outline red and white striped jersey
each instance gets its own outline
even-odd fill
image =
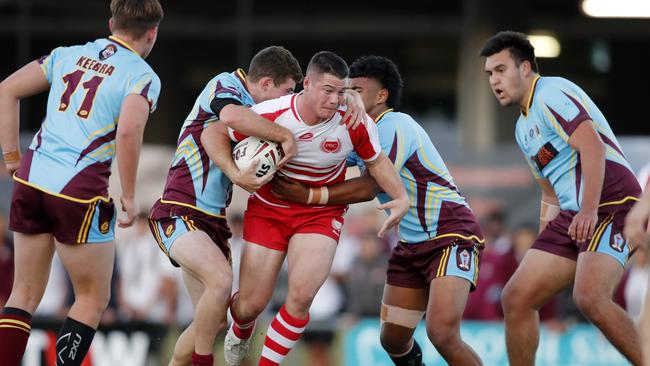
[[[363,161],[370,162],[377,158],[381,152],[381,147],[376,126],[368,115],[366,124],[361,124],[355,129],[348,130],[346,126],[339,123],[345,111],[343,106],[330,120],[312,126],[305,124],[298,112],[297,105],[298,94],[293,94],[270,100],[254,105],[251,109],[262,116],[292,131],[297,143],[298,154],[282,168],[279,173],[313,187],[326,186],[344,180],[346,168],[346,158],[353,150]],[[256,192],[264,198],[271,198],[269,184]],[[235,141],[241,141],[245,136],[229,128],[230,137]]]

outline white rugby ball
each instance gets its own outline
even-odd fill
[[[241,170],[248,168],[255,160],[259,159],[257,166],[255,176],[262,177],[268,174],[273,174],[276,170],[277,163],[281,160],[283,153],[279,144],[275,142],[261,139],[257,137],[250,136],[236,144],[232,152],[233,159],[238,168]]]

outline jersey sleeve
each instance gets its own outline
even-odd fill
[[[365,162],[369,162],[374,160],[381,154],[381,145],[379,139],[377,125],[372,121],[370,117],[366,116],[366,121],[353,130],[348,130],[355,151],[359,158]]]
[[[543,110],[543,115],[539,117],[561,136],[566,142],[582,122],[592,119],[579,97],[559,88],[549,88],[540,95],[539,103],[543,104],[539,110]]]
[[[391,161],[397,170],[401,169],[405,163],[406,153],[410,139],[405,134],[391,119],[383,122],[382,127],[379,131],[379,136],[381,147],[384,153]],[[410,131],[414,134],[418,131]],[[410,137],[416,138],[414,135]]]
[[[59,47],[52,50],[50,54],[42,56],[37,60],[47,80],[50,85],[52,84],[53,66],[65,48],[63,47]]]
[[[205,110],[212,110],[212,105],[224,107],[224,101],[230,101],[235,104],[246,105],[239,86],[230,74],[220,74],[216,79],[213,88],[207,99],[202,101],[202,108]]]
[[[146,72],[130,80],[127,86],[127,94],[140,94],[148,101],[151,114],[155,111],[161,88],[161,83],[159,78],[154,72]]]

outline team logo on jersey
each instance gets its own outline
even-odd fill
[[[306,132],[298,137],[298,141],[310,141],[313,139],[314,135],[312,132]]]
[[[101,60],[105,60],[113,55],[117,52],[117,47],[113,44],[108,44],[104,49],[99,52],[99,59]]]
[[[335,153],[339,151],[341,147],[341,144],[338,138],[331,139],[329,138],[322,141],[321,145],[321,149],[326,152],[329,153]]]
[[[107,234],[109,231],[109,223],[108,221],[104,221],[100,226],[100,233],[103,234]]]
[[[535,163],[540,171],[550,163],[558,154],[557,149],[553,146],[551,142],[547,142],[546,144],[542,146],[535,156],[532,157],[532,159]]]
[[[620,253],[622,253],[624,249],[625,241],[621,233],[618,233],[613,236],[613,238],[610,243],[610,247],[616,251]]]
[[[170,223],[165,230],[165,234],[168,239],[175,231],[175,227],[174,223]]]
[[[470,267],[471,257],[467,249],[463,249],[460,253],[457,253],[457,264],[458,268],[464,271],[469,271]]]

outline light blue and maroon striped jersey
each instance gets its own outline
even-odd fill
[[[197,98],[191,111],[184,122],[179,135],[177,149],[167,179],[161,202],[176,204],[193,208],[214,216],[224,216],[232,194],[232,183],[228,178],[209,158],[200,140],[203,130],[219,119],[213,112],[210,105],[214,98],[233,99],[245,106],[251,107],[255,102],[246,87],[245,80],[246,75],[241,68],[231,73],[222,73],[210,80]]]
[[[383,152],[390,158],[399,174],[409,197],[410,207],[406,215],[399,224],[399,238],[402,242],[414,244],[448,236],[456,236],[467,239],[471,238],[483,243],[482,233],[477,221],[463,196],[459,192],[443,160],[425,130],[409,115],[389,109],[377,117],[376,123]],[[382,204],[391,200],[386,193],[380,193],[377,198]],[[355,161],[361,165],[353,155],[348,158],[348,164]]]
[[[610,126],[604,116],[595,104],[581,88],[566,79],[558,77],[537,77],[534,81],[528,101],[517,122],[515,134],[518,143],[535,177],[549,180],[559,201],[562,210],[578,211],[581,207],[584,180],[579,154],[569,143],[569,138],[581,123],[591,120],[595,129],[604,143],[606,151],[605,158],[605,174],[600,205],[614,204],[639,197],[641,190],[639,184]]]
[[[155,109],[160,90],[160,80],[144,59],[127,44],[118,38],[112,36],[81,45],[55,48],[50,54],[38,60],[50,86],[46,116],[23,159],[15,179],[46,192],[75,200],[91,200],[100,197],[106,199],[108,195],[108,181],[112,161],[115,155],[115,140],[117,124],[123,100],[130,94],[139,94],[145,97],[149,103],[151,113]]]

